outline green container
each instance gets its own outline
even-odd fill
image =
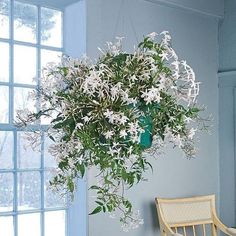
[[[142,116],[140,119],[140,122],[144,128],[145,132],[141,134],[140,144],[143,149],[146,149],[151,147],[152,143],[152,122],[151,118],[146,116]]]

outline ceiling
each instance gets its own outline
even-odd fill
[[[70,5],[76,2],[81,1],[79,0],[25,0],[23,1],[35,4],[38,4],[46,6],[51,7],[62,9],[69,5]]]

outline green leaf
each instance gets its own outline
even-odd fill
[[[200,109],[196,107],[192,108],[191,107],[191,112],[198,113],[196,112],[200,112]]]
[[[99,201],[95,201],[98,205],[103,206],[104,204],[103,203]]]
[[[90,213],[88,214],[91,215],[96,214],[102,211],[102,208],[103,207],[99,206],[97,207]]]
[[[55,142],[55,140],[53,136],[49,135],[48,137],[53,141]]]
[[[73,193],[75,188],[74,184],[71,178],[69,178],[67,184],[68,188],[71,193]]]
[[[94,185],[89,188],[95,190],[101,189],[97,186],[95,185]]]
[[[85,166],[83,164],[79,164],[78,166],[77,164],[77,169],[81,174],[82,179],[83,178],[85,173]]]

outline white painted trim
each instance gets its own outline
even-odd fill
[[[206,11],[185,6],[181,4],[175,3],[168,0],[145,0],[143,1],[151,2],[156,4],[165,6],[177,9],[180,9],[186,11],[195,13],[206,16],[221,19],[225,18],[224,17],[223,15]]]

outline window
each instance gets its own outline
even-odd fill
[[[18,130],[14,125],[14,120],[18,109],[24,109],[35,110],[40,106],[39,102],[35,103],[28,99],[28,93],[35,90],[40,83],[41,68],[51,61],[58,61],[63,50],[62,33],[62,23],[63,13],[58,10],[38,6],[19,1],[11,0],[0,0],[0,235],[9,236],[49,236],[53,235],[62,236],[66,236],[67,220],[67,208],[66,199],[48,189],[48,181],[51,176],[51,170],[55,165],[54,160],[47,151],[48,141],[43,134],[39,137],[41,141],[39,146],[40,152],[34,151],[26,145],[28,145],[26,140],[27,136],[31,134],[30,130]]]

